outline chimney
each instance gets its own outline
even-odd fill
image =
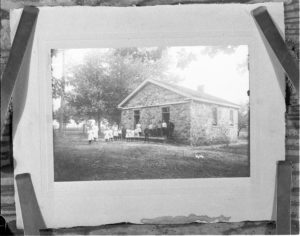
[[[205,87],[204,85],[200,85],[198,86],[197,87],[197,91],[200,93],[204,93]]]

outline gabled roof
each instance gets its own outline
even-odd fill
[[[183,96],[187,99],[189,99],[201,102],[210,103],[236,108],[237,108],[241,107],[239,105],[220,98],[210,95],[206,93],[201,93],[197,91],[180,86],[172,84],[167,83],[162,81],[159,81],[151,79],[148,79],[143,82],[131,93],[117,106],[120,108],[127,102],[147,84],[151,83],[171,91]]]

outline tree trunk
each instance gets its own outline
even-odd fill
[[[97,115],[97,119],[98,131],[98,135],[100,135],[101,131],[101,125],[100,116],[100,112],[98,109]]]
[[[59,124],[59,130],[60,134],[63,134],[64,128],[64,96],[62,93],[61,98],[61,104],[60,109]]]
[[[239,138],[240,132],[242,128],[238,128],[238,133],[237,135]]]
[[[82,129],[83,135],[86,131],[86,124],[83,124],[83,131]]]
[[[61,92],[61,104],[60,109],[61,109],[59,121],[59,128],[60,134],[63,134],[64,132],[64,115],[65,99],[64,97],[65,93],[65,58],[64,51],[62,55],[63,62],[62,66],[63,66],[62,85]]]

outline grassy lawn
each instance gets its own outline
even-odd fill
[[[54,151],[55,181],[77,181],[100,180],[146,179],[195,178],[222,177],[249,177],[249,170],[246,144],[236,145],[225,147],[206,148],[186,146],[177,146],[169,144],[145,143],[143,141],[135,142],[116,141],[107,143],[100,141],[88,144],[86,137],[82,134],[74,133],[65,134],[63,138],[56,135],[54,143]],[[195,153],[201,154],[204,158],[199,159],[195,158]]]

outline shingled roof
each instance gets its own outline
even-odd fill
[[[241,107],[239,105],[226,100],[206,93],[193,90],[185,87],[172,84],[162,81],[155,80],[151,79],[148,79],[143,82],[118,105],[119,108],[123,108],[121,107],[128,101],[139,91],[143,88],[146,84],[151,83],[169,90],[174,92],[187,98],[188,99],[190,99],[202,102],[209,103],[217,104],[219,105],[232,107],[237,108]]]

